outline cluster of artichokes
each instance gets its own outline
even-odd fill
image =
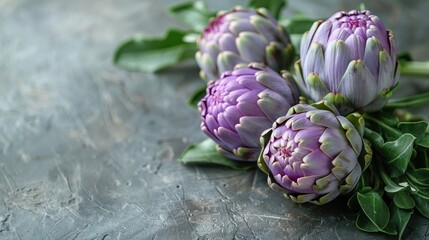
[[[287,32],[266,10],[253,10],[235,8],[227,12],[220,13],[201,34],[198,42],[199,50],[195,56],[201,71],[201,75],[208,83],[206,94],[199,103],[203,132],[216,142],[219,150],[224,156],[237,161],[258,161],[258,165],[268,176],[268,182],[271,187],[282,191],[294,201],[322,204],[332,201],[339,195],[348,193],[354,189],[365,166],[359,159],[370,154],[363,138],[363,119],[360,113],[381,110],[398,81],[399,74],[394,36],[385,27],[378,17],[367,11],[338,12],[324,21],[317,21],[302,38],[300,49],[300,59],[296,61],[294,74],[287,72],[294,58],[294,50]]]

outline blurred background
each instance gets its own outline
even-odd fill
[[[112,65],[112,55],[119,43],[133,34],[160,35],[169,27],[182,26],[166,14],[167,7],[183,1],[177,0],[74,0],[0,0],[0,239],[266,239],[278,238],[295,239],[389,239],[386,235],[361,233],[354,225],[353,216],[344,206],[344,198],[322,207],[294,204],[266,186],[266,177],[256,169],[246,172],[214,167],[184,166],[176,162],[177,158],[187,145],[198,142],[205,138],[199,130],[199,112],[187,105],[186,101],[193,91],[205,83],[199,80],[197,67],[192,63],[156,74],[128,72]],[[363,1],[368,9],[380,17],[395,34],[399,52],[409,52],[417,60],[429,60],[428,32],[429,22],[425,20],[429,7],[429,0],[381,0],[377,1]],[[325,1],[289,0],[283,16],[302,13],[312,18],[326,18],[336,11],[356,8],[362,2],[333,0]],[[403,78],[395,96],[406,95],[429,90],[429,79]],[[429,221],[418,216],[412,219],[405,235],[406,239],[428,239]],[[247,1],[206,1],[207,5],[214,10],[228,9],[236,5],[244,5]]]

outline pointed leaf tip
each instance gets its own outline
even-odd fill
[[[390,212],[388,207],[382,198],[375,192],[368,192],[366,193],[358,193],[357,196],[358,202],[366,216],[379,230],[383,229],[388,224],[390,217]]]
[[[147,37],[139,35],[132,37],[121,44],[115,51],[113,59],[115,65],[125,69],[152,73],[174,65],[186,59],[193,58],[197,48],[196,44],[185,42],[184,36],[186,36],[187,32],[175,29],[170,29],[165,36],[159,37]]]
[[[178,159],[178,161],[184,164],[190,164],[211,165],[215,165],[227,167],[236,170],[242,170],[246,171],[252,169],[256,167],[256,162],[242,162],[234,160],[229,159],[219,153],[216,149],[216,144],[212,139],[207,139],[202,142],[198,144],[191,145],[186,149],[184,151]]]

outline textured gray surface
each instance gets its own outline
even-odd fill
[[[177,157],[188,144],[197,142],[205,138],[199,131],[199,116],[197,111],[187,106],[186,99],[202,82],[198,81],[197,69],[192,65],[155,75],[127,72],[111,66],[112,51],[118,43],[133,33],[160,34],[169,26],[177,24],[164,13],[164,9],[179,0],[123,0],[62,1],[54,0],[0,0],[0,127],[0,239],[272,239],[276,238],[297,239],[385,239],[383,235],[369,235],[356,229],[351,216],[341,199],[324,207],[293,204],[266,186],[265,176],[258,171],[242,172],[219,168],[183,166],[176,162]],[[380,16],[397,35],[399,49],[410,51],[419,59],[428,59],[429,49],[427,42],[429,22],[425,21],[429,1],[385,1],[367,3],[367,7]],[[318,1],[291,0],[287,13],[300,11],[320,18],[340,9],[349,9],[358,4],[353,2],[330,1],[317,5]],[[416,216],[407,230],[407,239],[429,239],[429,221]],[[402,93],[412,93],[415,89],[424,90],[418,79],[402,79]],[[216,10],[245,2],[224,0],[208,3]]]

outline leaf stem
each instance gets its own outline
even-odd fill
[[[425,92],[425,93],[418,94],[413,96],[406,97],[389,101],[385,107],[388,108],[412,108],[424,106],[429,104],[429,92]]]
[[[401,73],[401,75],[408,76],[412,76],[429,77],[429,61],[400,61]]]
[[[377,159],[376,162],[377,162],[378,170],[380,171],[380,175],[382,179],[386,186],[399,187],[388,175],[386,172],[385,167],[384,167],[382,162]]]

